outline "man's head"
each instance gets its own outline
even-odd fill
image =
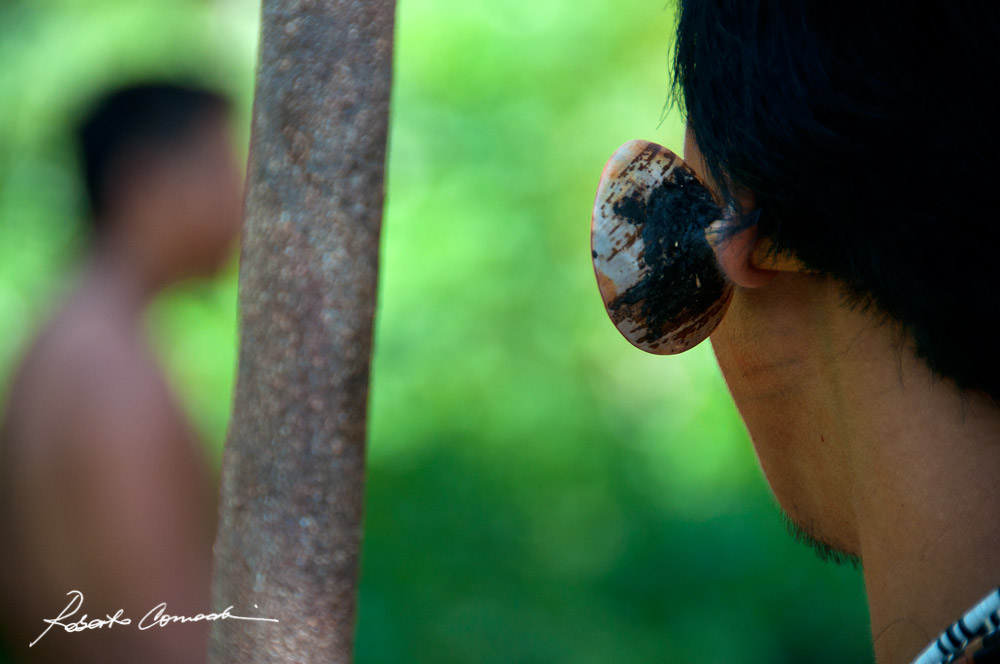
[[[148,257],[154,255],[169,279],[213,272],[225,257],[239,229],[241,206],[241,179],[228,136],[228,102],[221,96],[209,91],[172,84],[154,83],[129,86],[108,94],[95,105],[77,129],[93,233],[98,241],[110,240]]]
[[[864,555],[865,521],[872,551],[873,510],[886,508],[885,500],[918,500],[941,475],[938,456],[962,436],[991,441],[1000,386],[993,320],[1000,306],[994,267],[1000,230],[993,217],[1000,137],[993,104],[1000,87],[994,73],[1000,63],[1000,10],[987,3],[962,1],[921,4],[755,0],[680,0],[674,79],[689,117],[684,157],[717,194],[743,214],[716,253],[725,272],[738,286],[729,313],[712,338],[716,354],[776,496],[796,524],[839,550]],[[777,276],[754,270],[749,257],[760,243],[794,255],[805,270]],[[953,459],[974,449],[969,442]]]
[[[798,0],[680,0],[675,79],[687,110],[689,130],[710,174],[727,199],[751,201],[745,223],[755,225],[757,236],[775,241],[776,249],[792,251],[808,268],[841,281],[853,303],[867,305],[901,324],[930,368],[962,385],[1000,398],[1000,382],[992,321],[1000,305],[995,268],[1000,226],[995,222],[997,165],[1000,143],[994,100],[999,97],[1000,11],[993,4],[963,0],[923,3],[802,2]]]

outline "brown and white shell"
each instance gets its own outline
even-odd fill
[[[644,141],[630,141],[616,151],[603,170],[596,198],[591,227],[592,256],[599,289],[609,316],[623,336],[636,347],[654,354],[675,354],[690,349],[708,337],[722,319],[730,303],[733,287],[721,270],[704,231],[724,213],[682,158],[660,145]]]

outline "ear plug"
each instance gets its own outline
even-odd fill
[[[734,290],[722,271],[705,233],[709,226],[727,216],[681,158],[659,144],[634,140],[618,148],[605,167],[599,184],[592,217],[591,234],[592,257],[598,285],[607,313],[621,334],[637,348],[657,355],[676,354],[694,347],[712,333],[726,313]]]

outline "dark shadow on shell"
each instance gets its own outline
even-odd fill
[[[636,141],[622,146],[609,163],[599,187],[592,227],[592,247],[595,269],[609,316],[624,336],[637,347],[656,354],[676,354],[697,345],[713,331],[723,317],[731,299],[732,287],[721,271],[704,231],[723,214],[707,190],[677,155],[655,144]],[[601,233],[616,235],[613,240],[597,235]]]

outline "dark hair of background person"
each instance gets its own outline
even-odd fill
[[[998,201],[1000,128],[995,102],[1000,96],[1000,4],[969,0],[938,0],[927,3],[828,2],[795,0],[680,0],[673,83],[707,167],[731,204],[746,189],[755,194],[757,208],[743,218],[780,251],[793,251],[809,269],[842,281],[851,302],[902,324],[915,340],[917,354],[937,373],[1000,401],[1000,371],[994,322],[1000,310]]]
[[[85,116],[76,131],[80,150],[85,184],[90,210],[90,221],[95,232],[100,233],[102,217],[107,203],[109,179],[124,157],[140,149],[163,149],[184,137],[198,121],[213,112],[229,112],[229,102],[222,95],[203,89],[176,84],[158,82],[132,85],[118,89],[99,100]]]

